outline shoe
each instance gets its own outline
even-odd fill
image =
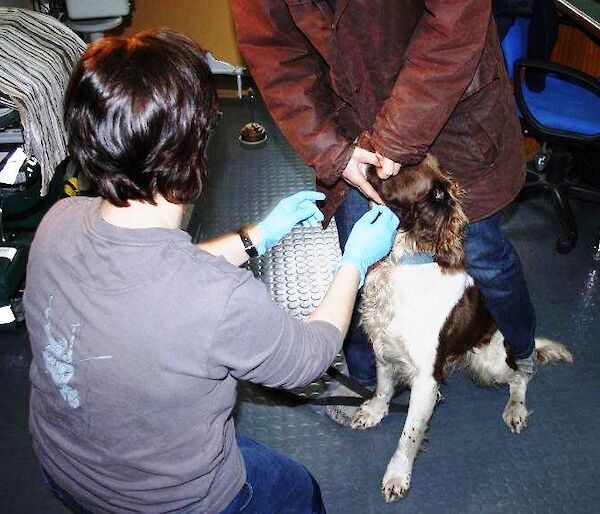
[[[536,373],[538,365],[537,353],[535,349],[534,349],[529,356],[520,359],[516,359],[515,362],[518,370],[524,373],[527,377],[531,379]]]

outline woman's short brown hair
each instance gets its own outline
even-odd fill
[[[120,37],[103,39],[89,46],[71,75],[64,102],[64,116],[71,158],[89,181],[95,192],[117,206],[127,206],[130,199],[152,202],[158,193],[172,203],[182,204],[192,202],[200,193],[206,173],[206,147],[217,110],[217,101],[211,74],[205,60],[205,52],[186,36],[171,30],[162,29],[137,34],[128,38]]]

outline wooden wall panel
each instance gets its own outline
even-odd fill
[[[595,38],[593,38],[581,29],[577,27],[561,24],[559,31],[558,39],[552,54],[552,60],[562,64],[568,65],[594,76],[600,76],[600,46]]]
[[[164,27],[168,27],[186,34],[207,50],[211,51],[216,58],[235,64],[242,64],[243,60],[238,50],[232,18],[229,7],[229,2],[225,0],[136,0],[131,23],[122,32],[129,34],[142,30]]]

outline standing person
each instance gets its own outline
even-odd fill
[[[368,200],[381,201],[364,177],[365,167],[376,165],[381,179],[398,173],[403,165],[417,164],[428,152],[437,157],[441,166],[452,172],[466,193],[466,210],[471,222],[467,236],[467,269],[479,285],[490,310],[524,372],[532,375],[535,369],[534,342],[535,318],[518,254],[499,228],[501,210],[515,198],[524,183],[525,173],[522,138],[492,14],[491,0],[315,0],[310,2],[233,0],[232,7],[240,48],[272,116],[306,163],[314,168],[319,189],[328,194],[324,206],[325,224],[335,215],[341,245],[344,249],[351,225],[368,207]],[[367,385],[375,382],[374,356],[363,334],[356,327],[356,315],[343,348],[351,377]],[[355,408],[333,407],[326,411],[337,423],[349,424]]]
[[[202,513],[324,513],[319,487],[303,465],[236,433],[232,416],[238,379],[274,387],[293,388],[307,384],[324,372],[339,351],[350,320],[354,298],[368,267],[389,252],[399,220],[385,207],[373,208],[355,224],[332,283],[322,303],[305,322],[291,317],[272,301],[264,285],[238,265],[266,251],[297,224],[315,225],[323,216],[313,203],[323,194],[303,191],[282,200],[260,224],[193,246],[187,233],[179,229],[185,207],[201,190],[205,175],[205,150],[216,111],[216,97],[203,51],[184,35],[163,29],[126,38],[106,38],[90,46],[72,73],[65,100],[65,120],[71,158],[100,196],[93,198],[74,197],[57,202],[40,224],[30,251],[24,303],[33,356],[31,371],[30,428],[36,453],[52,490],[72,511],[80,513],[157,512]]]

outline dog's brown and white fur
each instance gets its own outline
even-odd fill
[[[361,313],[363,327],[374,347],[377,365],[377,388],[373,398],[363,403],[352,420],[352,428],[367,429],[375,426],[386,416],[397,382],[402,381],[411,388],[409,408],[402,434],[382,480],[381,491],[387,502],[406,496],[409,488],[414,459],[422,442],[438,396],[439,385],[453,364],[468,367],[476,381],[484,385],[509,384],[510,395],[502,417],[513,433],[519,433],[527,424],[529,414],[525,402],[528,376],[517,370],[514,360],[484,303],[479,290],[465,270],[464,233],[468,222],[461,206],[461,191],[448,174],[440,169],[436,160],[429,155],[421,164],[402,171],[395,177],[382,181],[372,172],[369,179],[389,207],[398,213],[403,225],[389,257],[368,275],[362,296]],[[544,339],[536,339],[536,352],[540,363],[559,361],[572,362],[572,356],[563,345]],[[402,254],[412,251],[427,251],[435,254],[436,263],[417,265],[402,265]]]

